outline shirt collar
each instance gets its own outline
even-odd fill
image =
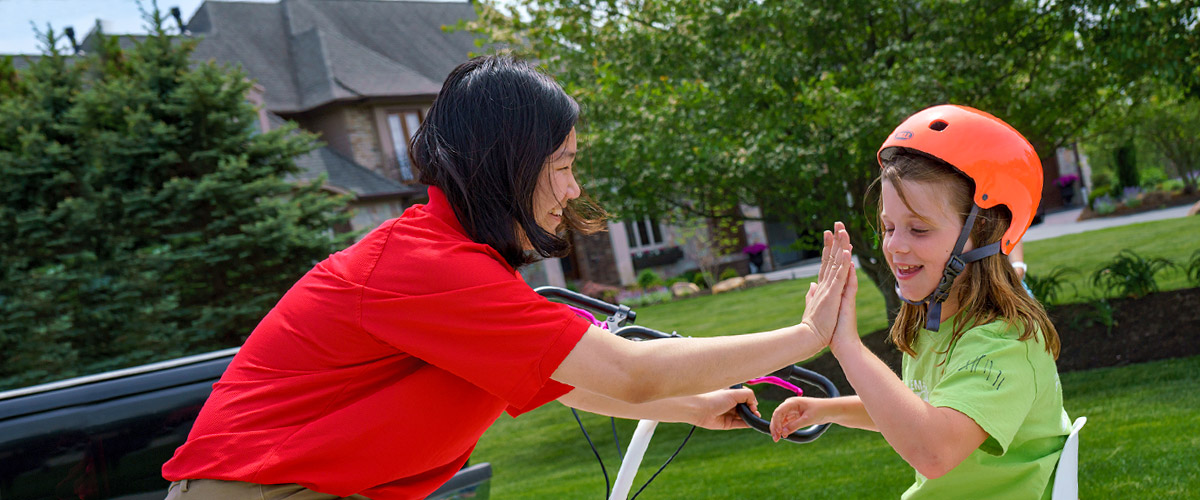
[[[485,248],[486,252],[510,271],[520,276],[518,271],[514,268],[493,248],[489,245],[475,242],[466,233],[445,194],[440,188],[431,185],[427,188],[429,202],[424,206],[424,210],[447,225],[456,232],[462,235],[464,239],[474,242]]]
[[[440,188],[430,185],[427,190],[429,201],[425,206],[426,211],[443,222],[462,235],[467,236],[465,230],[458,219],[452,207],[445,194]]]

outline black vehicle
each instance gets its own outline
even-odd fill
[[[0,393],[0,500],[90,499],[157,500],[164,498],[169,484],[161,476],[161,467],[184,442],[207,396],[238,350],[235,348]],[[466,467],[429,498],[434,499],[454,498],[464,493],[481,500],[489,497],[490,464],[484,463]]]

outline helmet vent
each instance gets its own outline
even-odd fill
[[[935,131],[941,131],[947,128],[949,124],[946,121],[938,119],[930,123],[929,128]]]

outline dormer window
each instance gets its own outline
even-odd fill
[[[420,110],[414,109],[406,110],[388,110],[386,119],[389,137],[392,147],[394,161],[398,168],[399,179],[403,182],[412,182],[416,180],[415,173],[412,168],[408,153],[410,141],[414,136],[423,118]]]

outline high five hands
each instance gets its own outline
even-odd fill
[[[824,230],[822,258],[817,281],[811,284],[806,296],[806,304],[801,323],[808,326],[824,345],[830,345],[835,335],[835,329],[843,317],[842,310],[846,301],[846,292],[850,290],[849,303],[853,308],[853,295],[857,288],[857,282],[851,255],[852,246],[843,222],[836,222],[833,231]],[[853,310],[849,319],[853,322]]]
[[[857,275],[851,257],[852,247],[843,222],[836,222],[833,231],[824,230],[822,259],[817,282],[812,284],[806,296],[806,308],[802,322],[808,325],[819,338],[833,349],[851,342],[860,342],[857,329],[855,297],[858,287]],[[772,438],[777,441],[802,428],[831,422],[838,401],[824,398],[794,397],[788,399],[774,410],[770,424]]]

